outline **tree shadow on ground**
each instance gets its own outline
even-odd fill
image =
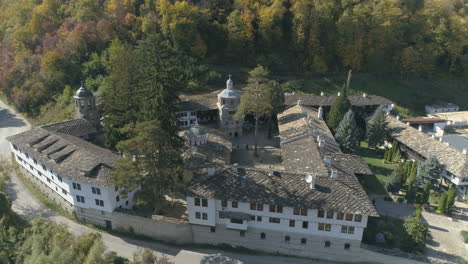
[[[27,124],[23,121],[23,120],[19,118],[10,111],[11,110],[5,109],[0,109],[0,128],[11,127],[21,127],[25,125]]]

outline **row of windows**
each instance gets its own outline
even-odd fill
[[[37,172],[39,176],[41,176],[43,175],[40,171],[35,168],[30,164],[17,155],[16,155],[18,160],[26,165],[27,164],[32,171],[36,171]],[[63,182],[62,177],[57,175],[57,179],[61,182]],[[43,165],[41,165],[44,172],[47,172],[47,170],[45,166]],[[37,161],[34,159],[33,158],[33,162],[37,165]],[[26,157],[28,157],[28,156],[25,152]],[[49,172],[51,172],[50,169]],[[53,175],[52,178],[54,177]],[[50,183],[50,180],[49,181]]]
[[[284,237],[284,241],[287,243],[291,242],[291,237],[287,235],[285,236]],[[267,239],[266,233],[262,232],[260,235],[260,239],[265,240]],[[331,247],[331,242],[329,241],[325,241],[324,243],[324,247],[328,248]],[[301,238],[300,241],[300,243],[304,245],[307,244],[307,239],[305,238]],[[350,249],[350,245],[349,243],[345,243],[344,245],[344,249],[348,250]],[[240,232],[240,236],[243,237],[245,237],[246,231],[242,230]],[[215,227],[211,227],[210,230],[213,233],[217,232]]]
[[[76,195],[76,198],[77,202],[81,203],[85,203],[85,198],[84,196]],[[98,206],[104,207],[104,202],[103,200],[95,199],[95,204]],[[78,183],[72,183],[73,189],[81,190],[81,185]],[[92,187],[92,192],[96,194],[100,195],[100,188],[94,187]],[[65,189],[61,188],[60,188],[62,192],[64,195],[68,195],[68,193]],[[49,178],[44,175],[45,176],[48,183],[50,184],[51,182],[50,178]],[[24,160],[17,156],[19,161],[26,163]],[[37,171],[37,172],[39,176],[43,176],[42,172]],[[29,164],[30,169],[34,171],[34,166],[33,168],[31,164]],[[62,182],[62,178],[59,176],[56,177]],[[120,198],[118,195],[116,198],[117,202],[118,200],[119,202]],[[58,191],[58,187],[55,187],[55,190]],[[35,160],[33,162],[37,163]],[[128,206],[128,200],[126,203],[127,203]],[[118,187],[116,187],[117,191]],[[44,166],[43,169],[45,168]]]
[[[49,178],[45,175],[44,175],[39,171],[35,169],[32,165],[28,163],[24,160],[22,159],[17,155],[18,160],[26,165],[27,164],[28,164],[31,171],[36,171],[38,175],[38,177],[42,177],[43,176],[45,177],[47,182],[50,184],[52,183],[50,178]],[[65,189],[61,188],[60,188],[62,192],[64,195],[68,195],[68,193]],[[62,178],[59,176],[56,177],[60,180],[58,181],[62,181]],[[56,185],[54,190],[58,192],[58,188]]]
[[[188,112],[179,112],[176,114],[178,118],[183,117],[187,117],[189,114]],[[192,111],[193,112],[190,112],[190,116],[196,116],[196,112]]]
[[[342,220],[345,218],[346,221],[353,221],[353,215],[355,222],[362,222],[362,215],[345,214],[340,212],[336,213],[336,220]],[[293,214],[296,215],[307,216],[308,208],[293,208]],[[283,209],[282,206],[276,205],[269,205],[269,212],[283,213]],[[250,210],[263,211],[263,204],[255,203],[250,203]],[[326,219],[333,219],[334,215],[334,211],[326,211]],[[318,210],[317,215],[318,218],[325,218],[325,210]],[[238,208],[238,201],[231,201],[231,208]],[[222,207],[227,207],[228,203],[225,199],[220,203],[222,203]],[[198,197],[194,199],[199,199]]]
[[[354,217],[354,221],[357,222],[361,222],[362,220],[362,215],[345,214],[341,212],[339,212],[336,214],[336,218],[337,220],[341,220],[345,219],[347,221],[353,221],[353,215]],[[332,211],[327,211],[326,214],[326,218],[329,219],[333,219],[334,217],[334,212]],[[325,211],[321,210],[318,210],[317,218],[324,218],[325,216]]]
[[[72,188],[76,190],[81,191],[81,185],[82,184],[73,182],[72,184]],[[101,195],[101,191],[100,188],[96,187],[92,187],[92,193],[97,195]],[[118,188],[119,187],[116,187],[116,191]]]

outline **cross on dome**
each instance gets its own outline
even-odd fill
[[[233,88],[233,81],[231,79],[232,75],[230,74],[229,73],[229,78],[226,83],[226,88],[230,90],[234,89]]]

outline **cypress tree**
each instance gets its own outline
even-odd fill
[[[387,122],[385,116],[385,112],[383,106],[384,105],[380,105],[376,110],[370,119],[369,119],[367,127],[367,135],[369,146],[370,147],[375,147],[384,143],[385,138],[387,131]]]
[[[449,213],[451,212],[455,202],[457,194],[456,189],[454,187],[450,187],[447,193],[447,211],[445,212]]]
[[[394,156],[392,160],[395,162],[400,162],[401,160],[401,154],[399,148],[398,150],[397,148],[396,153],[394,153]]]
[[[345,87],[343,88],[340,94],[340,96],[337,96],[330,110],[327,120],[327,124],[329,128],[333,131],[337,131],[336,130],[340,123],[343,119],[345,115],[351,107],[351,104],[347,96]]]
[[[412,161],[409,161],[405,162],[405,182],[406,180],[409,176],[411,171],[412,163]]]
[[[417,174],[418,162],[416,161],[415,160],[412,164],[411,171],[409,175],[409,178],[415,180],[416,174]]]
[[[393,159],[392,160],[393,154],[393,150],[391,147],[388,151],[387,160],[387,162],[391,163]]]
[[[384,160],[383,158],[384,162],[386,162],[388,161],[388,158],[389,150],[387,149],[384,154]]]
[[[431,184],[432,183],[428,182],[424,185],[423,191],[422,204],[428,204],[428,201],[430,193],[431,188]]]
[[[409,202],[413,201],[415,189],[414,191],[414,181],[410,179],[409,183],[408,181],[408,186],[406,195],[405,197],[408,201]]]
[[[336,131],[335,137],[337,141],[340,145],[343,150],[348,152],[353,151],[357,148],[359,142],[359,138],[358,132],[356,128],[355,115],[350,109],[346,114],[343,119],[340,123]]]
[[[448,200],[447,202],[448,197],[447,192],[444,192],[440,197],[439,201],[438,210],[439,212],[444,214],[446,213],[447,205]]]

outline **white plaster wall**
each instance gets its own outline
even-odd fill
[[[12,144],[10,144],[11,151],[15,154],[15,158],[18,164],[35,176],[59,195],[75,207],[88,208],[110,212],[111,212],[117,207],[121,206],[124,208],[131,208],[133,205],[133,195],[138,189],[131,191],[126,199],[122,199],[117,203],[115,198],[118,194],[115,190],[115,186],[98,186],[76,181],[63,177],[61,182],[59,176],[55,172],[48,168],[44,170],[39,160],[36,165],[31,156],[27,157],[25,152],[21,151],[20,149],[16,150],[14,149]],[[77,202],[76,194],[85,197],[85,203]],[[97,206],[94,199],[104,200],[104,207]],[[99,195],[92,193],[92,187],[100,188],[101,194]],[[73,182],[81,184],[81,190],[73,189]],[[66,191],[68,194],[63,194],[62,189]],[[128,205],[124,204],[127,200],[129,201]],[[23,161],[22,163],[18,158],[19,156]],[[50,184],[47,180],[48,177],[50,180]],[[35,169],[31,169],[30,165],[34,168]]]
[[[219,211],[224,211],[239,212],[262,217],[261,222],[257,221],[247,221],[248,228],[259,228],[278,231],[315,235],[355,240],[361,241],[364,229],[367,225],[367,216],[363,215],[361,222],[349,221],[336,219],[338,214],[334,213],[333,219],[326,218],[326,213],[324,218],[317,218],[317,209],[308,209],[307,216],[293,215],[293,208],[289,207],[283,207],[283,213],[277,213],[269,212],[269,205],[263,204],[263,211],[250,210],[250,203],[238,202],[238,208],[232,208],[232,201],[228,201],[228,206],[223,209],[221,200],[208,200],[208,207],[195,207],[193,197],[187,197],[187,201],[189,214],[189,223],[214,226],[215,224],[226,225],[230,219],[223,219],[219,218]],[[201,221],[195,218],[195,214],[194,210],[201,212],[209,212],[209,221]],[[355,227],[354,234],[341,233],[341,228],[343,225],[348,226]],[[332,224],[331,231],[318,230],[318,223]],[[269,222],[269,217],[273,217],[280,218],[280,224]],[[304,229],[302,226],[302,221],[309,221],[308,228]],[[295,220],[295,227],[289,227],[289,220]],[[211,208],[213,202],[216,208]],[[212,222],[211,219],[216,219],[216,222]]]
[[[197,120],[196,112],[194,111],[182,111],[177,113],[177,114],[181,114],[185,113],[187,115],[183,116],[178,116],[178,120],[182,122],[185,121],[187,121],[187,125],[180,125],[179,127],[183,128],[187,128],[192,126],[193,123],[194,125],[196,118]],[[191,123],[192,120],[192,125]]]
[[[215,213],[215,200],[208,199],[208,207],[205,207],[201,206],[201,200],[200,202],[200,206],[195,206],[194,199],[194,197],[187,197],[187,207],[189,215],[189,222],[192,224],[206,225],[211,226],[215,226],[216,222],[217,215]],[[198,219],[195,218],[195,214],[196,212],[205,213],[207,213],[208,217],[208,220]]]
[[[434,133],[435,131],[436,136],[442,136],[444,135],[444,131],[446,124],[447,123],[435,123],[433,127]]]

